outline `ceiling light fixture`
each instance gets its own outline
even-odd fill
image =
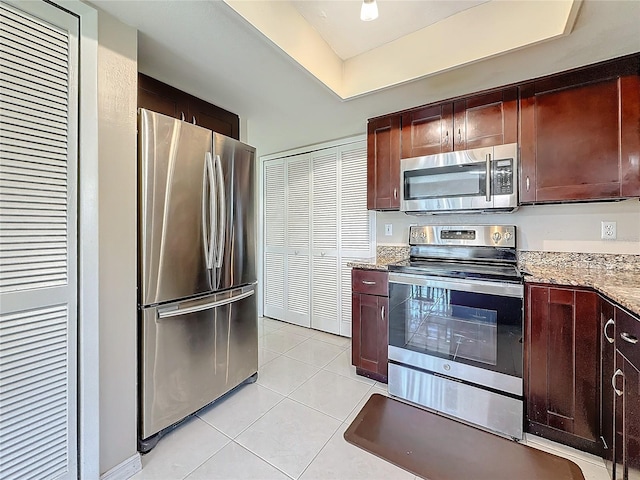
[[[375,20],[378,16],[378,9],[377,5],[376,0],[363,0],[363,4],[362,2],[360,17],[362,21],[368,21]]]

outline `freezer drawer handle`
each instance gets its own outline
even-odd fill
[[[158,311],[158,317],[159,319],[194,313],[223,306],[254,295],[255,291],[253,289],[244,293],[221,300],[196,306],[179,309]]]

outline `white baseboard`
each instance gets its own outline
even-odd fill
[[[117,465],[100,476],[100,480],[126,480],[142,470],[142,466],[141,457],[139,453],[134,454],[134,455]]]

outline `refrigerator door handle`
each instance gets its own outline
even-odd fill
[[[252,290],[221,300],[208,303],[191,307],[181,308],[168,308],[164,310],[158,310],[158,318],[160,319],[184,315],[187,314],[194,313],[227,305],[254,295],[255,291],[253,288]]]
[[[223,259],[225,239],[226,223],[226,201],[224,179],[220,155],[216,155],[216,165],[218,184],[218,211],[219,215],[218,220],[218,236],[217,241],[218,241],[216,257],[216,268],[221,268]]]
[[[202,195],[202,204],[201,208],[202,218],[202,239],[204,248],[206,268],[210,268],[209,266],[212,262],[211,258],[212,254],[210,247],[209,240],[210,234],[207,219],[207,203],[208,189],[210,174],[209,175],[210,167],[210,159],[211,155],[210,152],[206,152],[205,157],[203,176]]]
[[[206,268],[209,270],[213,269],[214,263],[215,247],[215,230],[216,228],[214,214],[216,208],[215,189],[215,182],[213,160],[211,152],[206,152],[207,166],[207,174],[209,190],[209,213],[209,223],[206,225],[205,213],[206,205],[203,209],[203,229],[208,228],[208,247],[207,245],[208,254],[206,258]]]

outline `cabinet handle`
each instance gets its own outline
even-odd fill
[[[615,392],[618,396],[622,396],[623,395],[623,391],[617,389],[615,384],[616,376],[621,375],[623,375],[623,372],[619,369],[618,368],[614,374],[613,373],[612,380],[612,386]]]
[[[376,285],[376,282],[372,281],[368,281],[364,280],[361,282],[366,285]]]
[[[398,188],[394,188],[394,198],[396,199],[398,198],[397,189]]]
[[[632,344],[637,344],[638,342],[638,338],[626,332],[622,332],[620,335],[622,339]]]
[[[325,252],[321,252],[321,256],[324,257],[325,256]]]
[[[181,120],[184,121],[185,121],[185,117],[184,112],[181,112]]]
[[[444,142],[442,142],[446,145],[448,144],[449,140],[449,136],[448,129],[445,134]]]
[[[381,320],[384,321],[385,312],[385,308],[384,304],[381,308]]]
[[[605,324],[603,328],[603,333],[606,339],[609,343],[614,343],[614,339],[608,336],[607,332],[607,328],[611,325],[614,325],[615,323],[613,319],[611,317]]]
[[[458,140],[461,144],[462,142],[462,137],[461,130],[459,127],[458,134]]]
[[[530,189],[530,180],[528,176],[526,178],[526,191],[529,191]]]

